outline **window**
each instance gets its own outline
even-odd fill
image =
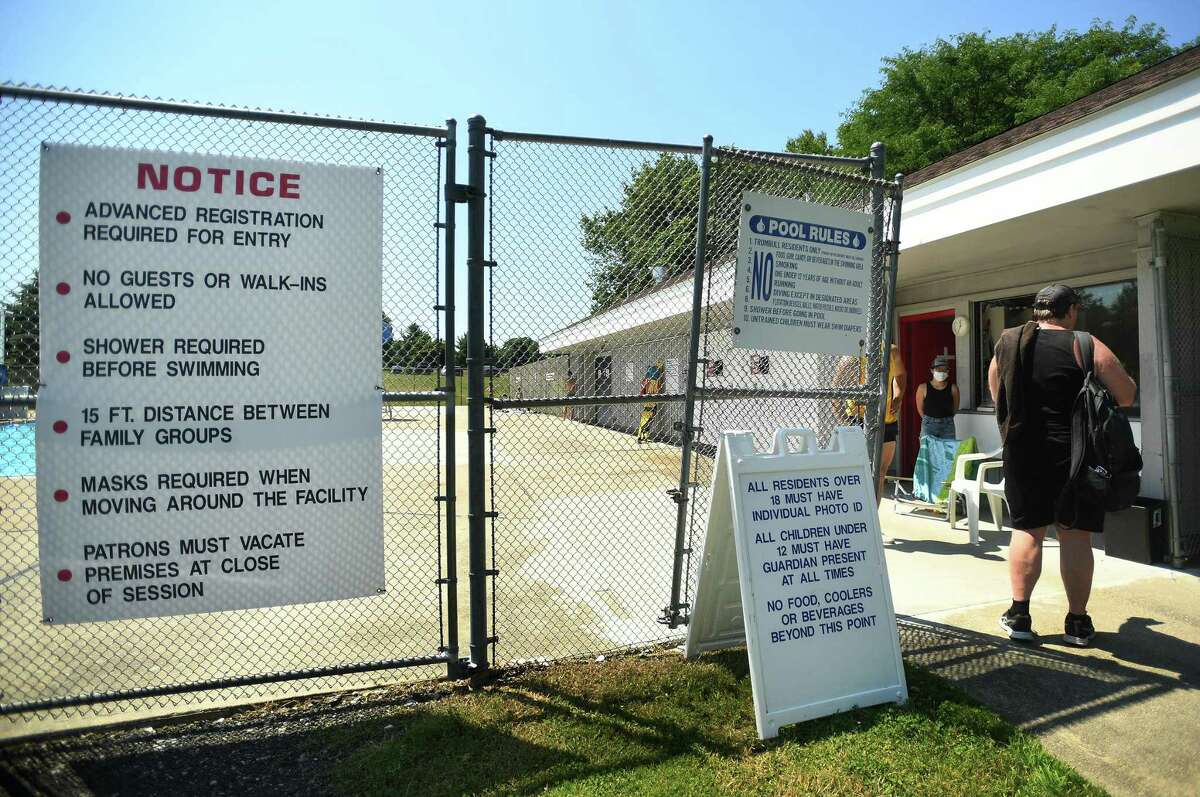
[[[1132,377],[1138,380],[1139,352],[1136,280],[1130,280],[1076,288],[1081,298],[1078,329],[1092,333],[1110,347]],[[974,325],[978,353],[975,386],[979,406],[992,407],[987,377],[995,345],[1003,329],[1023,324],[1031,319],[1034,294],[982,301],[974,304]],[[1136,416],[1140,407],[1136,401],[1129,414]]]

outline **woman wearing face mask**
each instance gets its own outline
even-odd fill
[[[954,439],[956,435],[955,429],[954,416],[959,406],[959,392],[957,386],[949,383],[949,360],[944,356],[938,356],[933,361],[931,369],[932,379],[918,387],[916,393],[916,408],[922,419],[921,433],[930,437],[944,439]]]

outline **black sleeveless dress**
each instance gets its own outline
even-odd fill
[[[1064,330],[1039,329],[1026,364],[1023,399],[1025,403],[1023,432],[1018,439],[1008,439],[1003,459],[1006,493],[1014,528],[1030,530],[1056,523],[1065,528],[1075,528],[1099,533],[1103,531],[1104,511],[1092,504],[1080,505],[1068,483],[1071,453],[1071,414],[1076,397],[1082,387],[1084,374],[1075,359],[1073,332]]]

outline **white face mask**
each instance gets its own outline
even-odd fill
[[[946,381],[949,375],[948,371],[937,370],[933,371],[934,380],[941,381]]]

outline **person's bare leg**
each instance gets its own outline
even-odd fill
[[[1087,531],[1058,528],[1058,534],[1060,553],[1060,572],[1068,600],[1069,610],[1072,614],[1086,614],[1092,584],[1094,569],[1094,557],[1091,542],[1091,533]]]
[[[1011,535],[1009,550],[1009,572],[1013,601],[1028,602],[1041,573],[1043,542],[1046,530],[1042,528],[1030,530],[1014,530]]]
[[[886,474],[889,472],[896,448],[896,442],[883,442],[881,457],[881,465],[877,487],[877,509],[881,502],[884,486],[886,482]]]

